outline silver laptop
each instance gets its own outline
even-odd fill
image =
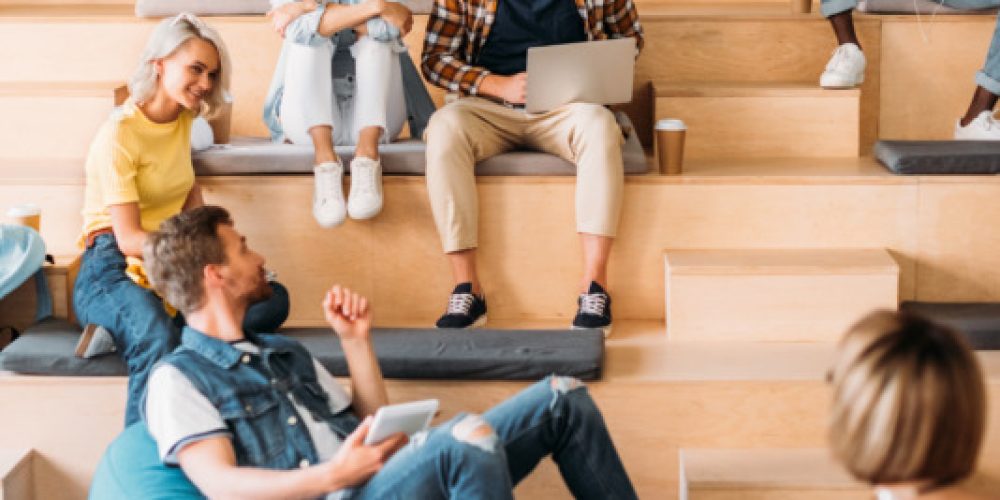
[[[632,98],[636,45],[635,38],[627,38],[529,48],[527,55],[527,90],[526,111],[532,113],[545,112],[571,102],[581,102],[597,104],[616,104],[629,102]]]

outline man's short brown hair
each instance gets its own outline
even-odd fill
[[[974,472],[986,425],[986,396],[983,374],[974,354],[956,331],[913,314],[882,311],[866,316],[850,330],[841,342],[832,374],[834,393],[829,433],[833,453],[855,477],[871,484],[884,484],[918,482],[931,489],[963,481]]]
[[[144,247],[144,266],[151,282],[156,290],[164,299],[183,313],[194,311],[201,307],[204,299],[203,279],[205,266],[212,264],[224,264],[225,254],[217,229],[220,224],[233,225],[230,215],[224,208],[216,206],[204,206],[191,210],[182,212],[164,222],[158,231],[149,234]]]

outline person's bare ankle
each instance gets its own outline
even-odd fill
[[[335,152],[330,154],[315,154],[315,164],[318,165],[329,162],[337,163],[341,162]]]

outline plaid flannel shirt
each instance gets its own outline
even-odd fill
[[[495,16],[498,0],[435,0],[428,22],[423,49],[421,68],[423,74],[428,81],[450,92],[458,92],[464,95],[476,95],[482,81],[490,72],[484,68],[472,65],[488,38]],[[611,38],[635,37],[639,50],[643,44],[643,34],[633,0],[575,0],[587,33],[588,40],[601,40]]]

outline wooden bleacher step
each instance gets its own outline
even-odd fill
[[[81,159],[85,157],[88,147],[101,123],[106,119],[116,100],[116,94],[123,85],[119,82],[2,82],[0,86],[0,115],[8,117],[0,123],[0,159],[35,161],[40,157],[54,160]]]
[[[682,120],[688,125],[684,157],[691,159],[766,157],[850,157],[858,155],[860,146],[860,90],[825,90],[812,83],[791,84],[769,83],[676,83],[654,82],[655,119],[673,118]]]
[[[0,500],[32,500],[34,496],[32,459],[34,452],[30,449],[12,449],[2,448],[0,452]]]
[[[745,249],[741,250],[666,250],[665,255],[665,292],[667,333],[670,340],[741,341],[835,341],[861,316],[876,308],[896,309],[898,302],[899,266],[885,249]]]
[[[857,482],[822,449],[683,449],[680,453],[681,476],[679,498],[685,500],[865,500],[873,498],[869,488]]]

